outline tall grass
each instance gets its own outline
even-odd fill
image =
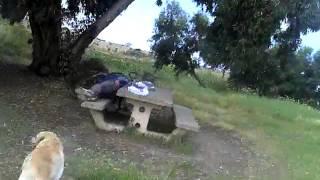
[[[208,88],[199,87],[196,81],[190,77],[186,76],[181,76],[177,81],[171,68],[168,67],[154,74],[158,77],[157,82],[158,86],[170,88],[173,90],[175,103],[181,104],[192,108],[195,116],[202,124],[208,124],[235,131],[246,137],[254,144],[252,148],[272,156],[274,161],[282,166],[282,170],[286,174],[285,177],[279,177],[279,179],[287,178],[290,179],[320,179],[320,148],[319,144],[320,140],[320,112],[306,105],[298,104],[290,100],[270,99],[248,94],[243,94],[230,91],[227,83],[221,76],[211,72],[205,71],[199,71],[198,73]],[[154,72],[151,63],[144,63],[97,54],[90,54],[96,57],[98,56],[112,70],[124,72],[137,71],[139,72],[144,71]]]
[[[31,36],[30,32],[28,32],[24,26],[20,24],[18,24],[10,25],[8,21],[1,19],[0,20],[0,55],[1,59],[16,61],[20,61],[23,62],[27,59],[31,59],[31,47],[32,46],[27,43]]]

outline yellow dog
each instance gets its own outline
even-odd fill
[[[52,132],[45,131],[37,134],[36,138],[32,138],[33,144],[33,150],[25,159],[22,166],[22,171],[19,180],[59,180],[63,174],[64,166],[64,159],[63,146],[60,140],[56,134]]]

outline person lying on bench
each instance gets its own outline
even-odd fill
[[[92,85],[90,89],[86,89],[82,87],[76,88],[75,92],[79,95],[85,96],[86,100],[90,101],[94,101],[98,99],[111,99],[113,104],[117,102],[115,101],[119,101],[118,109],[120,109],[121,102],[122,98],[117,97],[116,94],[118,90],[119,89],[124,86],[130,83],[130,80],[126,76],[121,73],[112,73],[108,74],[102,73],[100,73],[96,75],[92,78],[95,78],[95,84]]]

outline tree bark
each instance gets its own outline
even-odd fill
[[[225,77],[225,74],[226,70],[227,69],[223,68],[222,73],[222,79],[226,78]]]
[[[120,15],[120,13],[128,7],[134,0],[120,0],[114,4],[111,8],[94,23],[80,35],[78,39],[70,46],[69,51],[70,49],[70,54],[69,58],[72,66],[76,63],[79,62],[86,49],[91,43],[99,34],[99,33],[107,27],[116,17]]]
[[[35,2],[30,5],[29,16],[29,20],[32,32],[33,60],[29,67],[33,71],[37,73],[38,75],[45,76],[50,74],[57,75],[59,74],[59,69],[58,65],[60,57],[60,46],[61,24],[62,23],[61,16],[61,2],[54,0],[48,0],[40,3],[39,2]]]
[[[45,1],[30,1],[29,10],[29,20],[32,32],[33,42],[33,60],[29,67],[33,71],[40,75],[60,75],[60,70],[59,63],[61,59],[69,61],[71,68],[76,66],[76,65],[80,60],[86,49],[102,30],[106,27],[124,10],[135,0],[118,0],[112,7],[108,9],[106,13],[99,18],[87,29],[82,33],[74,43],[70,44],[67,49],[61,49],[61,27],[62,23],[61,0],[47,0]]]

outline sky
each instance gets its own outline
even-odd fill
[[[154,22],[157,17],[158,17],[161,10],[164,6],[164,4],[160,7],[156,5],[155,6],[156,0],[135,0],[132,4],[105,29],[99,34],[98,38],[115,43],[124,44],[128,43],[132,44],[132,48],[137,48],[145,50],[150,50],[150,42],[147,41],[152,37]],[[320,50],[320,31],[315,33],[310,33],[302,37],[302,45],[311,47],[315,50]],[[191,0],[178,0],[181,6],[188,14],[192,15],[201,9],[195,5],[195,3]]]

